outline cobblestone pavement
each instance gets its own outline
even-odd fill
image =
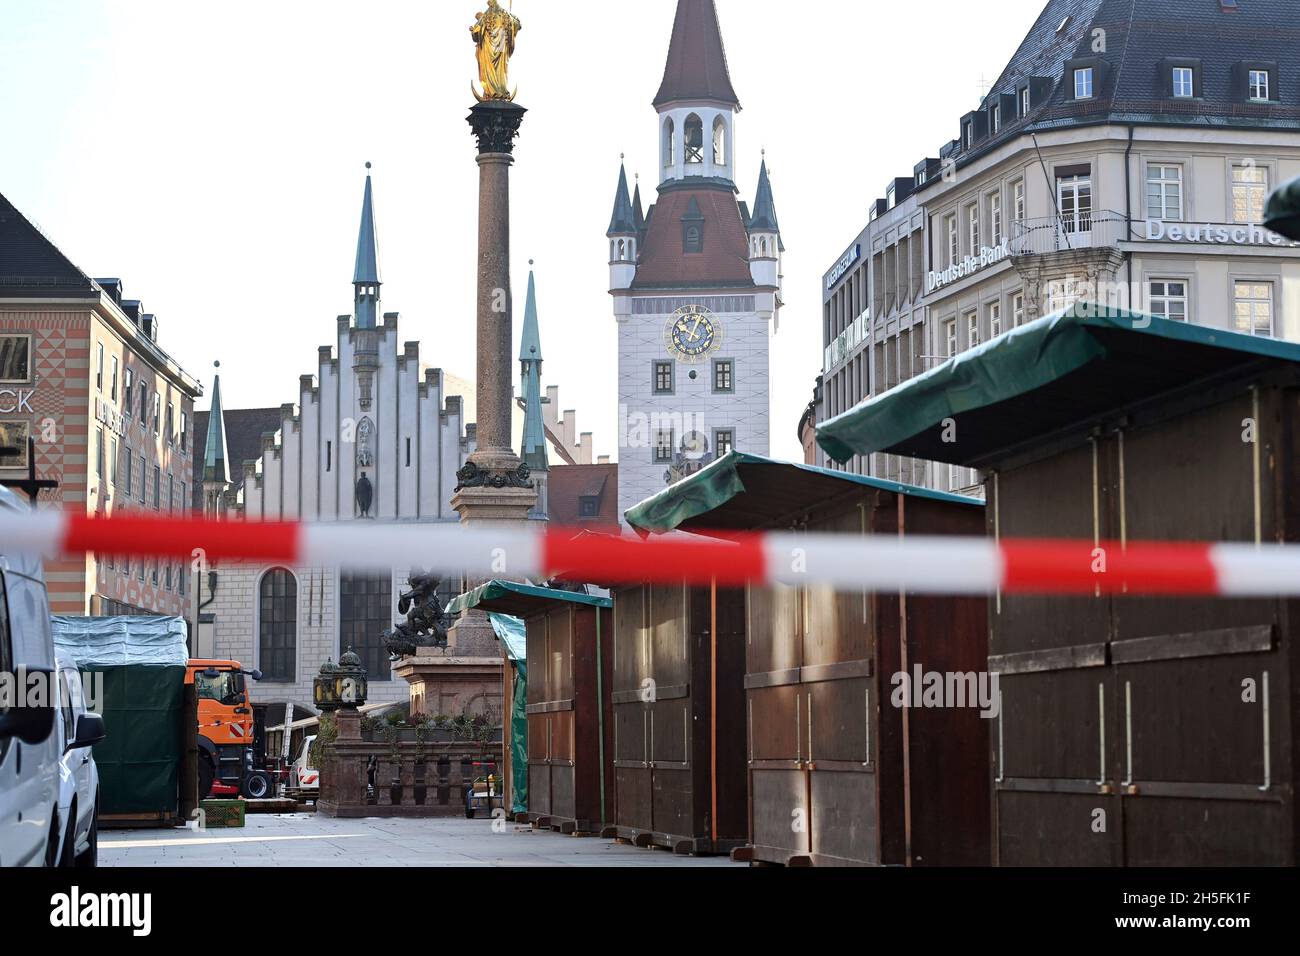
[[[508,823],[502,832],[494,831],[492,821],[455,818],[424,820],[369,819],[343,820],[313,814],[249,815],[244,829],[101,830],[100,838],[100,866],[117,866],[232,866],[255,867],[280,866],[434,867],[443,866],[648,866],[733,867],[727,858],[697,858],[677,856],[666,851],[642,849],[599,838],[567,836]]]

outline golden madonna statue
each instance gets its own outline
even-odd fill
[[[477,101],[513,101],[515,94],[508,86],[508,63],[515,50],[516,35],[521,31],[521,23],[511,12],[502,8],[498,0],[489,0],[487,11],[475,14],[475,24],[469,28],[477,50],[477,58],[480,80],[483,90],[482,96],[471,86]]]

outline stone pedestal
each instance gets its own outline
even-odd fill
[[[415,656],[406,658],[395,667],[395,673],[409,683],[411,695],[411,711],[433,716],[442,714],[453,716],[466,712],[477,714],[491,712],[500,720],[502,713],[502,659],[498,648],[488,648],[488,653],[481,656],[465,656],[452,649],[421,648]],[[488,624],[489,640],[496,645]]]

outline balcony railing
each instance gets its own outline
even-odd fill
[[[503,747],[500,740],[488,743],[398,742],[340,740],[331,746],[321,768],[318,810],[336,817],[427,817],[454,816],[465,812],[465,791],[476,778],[484,775],[484,763],[491,764],[490,771],[497,779],[493,807],[505,805],[501,792]]]
[[[1128,238],[1128,224],[1124,215],[1107,209],[1082,213],[1066,214],[1060,216],[1011,222],[1010,250],[1013,256],[1040,255],[1073,250],[1114,247]]]

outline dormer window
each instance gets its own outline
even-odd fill
[[[684,237],[684,253],[698,253],[702,252],[702,229],[697,225],[690,224],[686,226]]]
[[[1194,77],[1194,70],[1190,67],[1175,67],[1172,72],[1172,81],[1173,97],[1178,98],[1191,98],[1195,96]]]
[[[1091,99],[1094,94],[1094,69],[1089,67],[1075,69],[1074,74],[1074,99],[1079,100]]]
[[[1020,113],[1022,117],[1029,115],[1031,105],[1031,91],[1029,86],[1026,86],[1020,90]]]
[[[1248,93],[1250,100],[1258,102],[1266,102],[1271,99],[1270,90],[1270,73],[1266,70],[1250,70],[1248,76]]]
[[[963,138],[965,148],[968,149],[972,148],[974,137],[974,125],[971,121],[965,124]]]
[[[990,116],[991,122],[991,129],[993,134],[997,134],[1001,128],[1001,104],[993,105]]]

